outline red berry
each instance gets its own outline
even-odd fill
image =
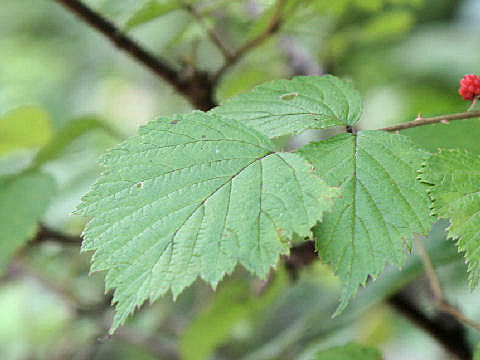
[[[465,75],[461,80],[460,83],[459,95],[460,94],[464,100],[469,100],[473,101],[475,97],[480,96],[480,77],[474,74]]]

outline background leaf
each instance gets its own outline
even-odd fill
[[[103,130],[107,133],[115,137],[120,138],[120,136],[109,126],[98,118],[92,117],[82,117],[68,122],[57,132],[55,134],[53,138],[50,142],[40,149],[34,160],[34,166],[38,167],[49,161],[53,160],[62,154],[62,153],[74,140],[87,133],[94,130]]]
[[[39,147],[48,142],[51,136],[52,131],[50,117],[46,111],[42,108],[33,106],[24,106],[11,111],[0,118],[0,156],[12,150]]]
[[[420,149],[406,137],[378,131],[364,131],[355,136],[349,134],[337,135],[326,140],[308,145],[299,151],[317,169],[316,173],[333,186],[341,186],[344,190],[342,199],[337,200],[331,213],[326,214],[323,222],[314,229],[319,255],[324,261],[332,263],[334,271],[340,277],[343,287],[341,304],[337,310],[337,314],[345,308],[350,298],[355,295],[359,284],[365,285],[369,276],[376,278],[383,270],[388,260],[400,267],[406,258],[406,249],[411,249],[413,233],[424,234],[430,230],[433,220],[428,213],[428,203],[427,186],[416,181],[416,172],[427,152]]]
[[[199,112],[173,118],[161,118],[141,128],[139,136],[131,138],[102,158],[107,169],[78,207],[78,213],[94,217],[84,232],[83,251],[96,250],[92,263],[92,271],[107,270],[106,283],[107,290],[115,288],[114,300],[117,311],[111,331],[118,327],[133,310],[147,299],[153,301],[171,289],[174,298],[199,276],[214,286],[240,262],[245,268],[263,278],[277,261],[280,254],[288,252],[288,240],[295,233],[301,236],[309,236],[311,228],[332,204],[332,198],[338,196],[339,189],[331,188],[312,173],[312,167],[298,155],[289,153],[274,153],[272,144],[266,137],[238,122]]]
[[[55,190],[55,183],[53,179],[50,175],[38,172],[29,172],[6,177],[0,177],[0,272],[3,272],[8,262],[15,252],[25,244],[34,233],[37,227],[37,223],[46,210]]]
[[[443,150],[427,159],[421,170],[420,180],[433,186],[428,190],[432,200],[432,214],[441,218],[450,219],[451,225],[448,230],[448,236],[456,240],[459,251],[464,252],[467,259],[470,284],[472,288],[477,287],[480,277],[480,186],[480,157],[463,150]]]
[[[124,31],[128,31],[140,25],[158,18],[172,11],[182,8],[182,3],[178,0],[152,0],[146,2],[139,7],[129,18],[126,22],[124,26]]]
[[[305,77],[296,77],[291,80],[275,80],[256,87],[250,92],[236,96],[211,111],[215,113],[244,122],[269,137],[278,137],[283,135],[296,134],[308,129],[321,129],[334,126],[354,125],[360,117],[362,110],[362,104],[360,94],[348,82],[329,75],[319,77],[315,76]]]

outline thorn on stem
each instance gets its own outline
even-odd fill
[[[448,125],[449,123],[449,121],[444,119],[445,120],[441,120],[441,123],[444,124]]]

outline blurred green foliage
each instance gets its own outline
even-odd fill
[[[0,260],[2,269],[11,260],[0,282],[0,359],[156,359],[180,349],[186,359],[290,359],[313,360],[320,350],[354,341],[377,346],[387,359],[449,358],[435,342],[380,305],[383,300],[422,275],[422,265],[418,256],[412,256],[401,272],[392,269],[360,291],[350,310],[333,321],[330,317],[337,305],[340,286],[328,267],[317,263],[301,271],[296,281],[290,281],[281,270],[260,296],[255,292],[259,282],[239,269],[215,293],[200,281],[174,302],[165,298],[145,308],[111,339],[105,338],[112,315],[104,295],[103,274],[88,275],[89,255],[80,255],[77,247],[48,242],[20,249],[33,236],[39,219],[47,226],[78,237],[84,226],[84,220],[69,214],[101,171],[95,159],[155,116],[189,112],[192,106],[171,88],[122,53],[51,0],[2,0],[0,15]],[[256,48],[221,77],[215,92],[219,102],[269,80],[301,74],[332,73],[352,80],[365,98],[365,109],[360,128],[373,129],[426,116],[465,111],[470,106],[457,95],[459,78],[468,73],[480,73],[480,9],[476,0],[288,0],[280,32]],[[191,0],[205,20],[202,26],[177,0],[87,0],[88,4],[115,22],[129,34],[176,69],[187,68],[189,64],[214,73],[225,63],[221,53],[209,37],[205,27],[217,29],[223,41],[235,50],[266,28],[276,2],[269,0]],[[472,318],[479,318],[478,293],[468,291],[465,267],[452,242],[445,240],[445,222],[433,228],[426,245],[437,267],[448,298]],[[480,128],[477,119],[414,128],[403,132],[428,150],[433,151],[440,147],[459,147],[480,154]],[[317,135],[304,134],[288,141],[294,147]],[[474,332],[468,334],[472,345],[480,339]],[[428,298],[426,286],[417,290],[421,297]]]
[[[228,283],[221,287],[210,305],[199,314],[184,331],[180,340],[180,353],[183,359],[188,360],[201,360],[209,357],[216,347],[228,340],[235,328],[250,323],[256,317],[261,316],[267,306],[271,304],[285,286],[285,272],[279,271],[270,282],[259,282],[258,285],[267,287],[264,289],[259,288],[263,293],[254,295],[246,283],[236,281]]]
[[[0,156],[14,150],[39,147],[46,144],[52,136],[51,120],[47,112],[40,107],[26,106],[11,111],[0,118]]]
[[[368,360],[382,360],[382,355],[377,349],[370,347],[354,343],[350,343],[346,345],[341,347],[336,347],[321,351],[317,355],[317,360],[340,360],[345,359]]]

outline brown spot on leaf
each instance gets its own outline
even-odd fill
[[[297,92],[293,92],[291,93],[283,94],[280,96],[281,100],[285,100],[288,101],[296,98],[299,94]]]

